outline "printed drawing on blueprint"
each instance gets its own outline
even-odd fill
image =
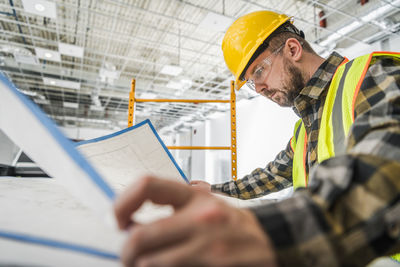
[[[148,174],[158,176],[176,181],[185,182],[186,178],[181,170],[159,137],[150,121],[147,120],[134,126],[110,135],[91,140],[78,143],[78,148],[85,156],[101,175],[111,186],[115,191],[119,192],[127,186],[143,176]]]

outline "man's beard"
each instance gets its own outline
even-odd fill
[[[285,58],[283,58],[284,68],[285,73],[287,78],[283,81],[282,88],[274,91],[279,92],[277,97],[272,100],[282,107],[290,107],[294,106],[294,102],[295,98],[299,95],[300,91],[304,88],[306,84],[305,80],[305,76],[303,72],[297,67]]]

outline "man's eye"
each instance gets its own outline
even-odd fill
[[[261,75],[263,71],[263,69],[265,68],[261,67],[257,69],[254,74],[255,78],[257,78],[261,77]]]

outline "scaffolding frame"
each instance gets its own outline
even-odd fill
[[[233,180],[237,180],[237,166],[236,125],[236,96],[234,86],[235,85],[233,79],[230,83],[230,100],[196,99],[141,99],[135,97],[135,90],[136,80],[132,78],[131,86],[131,90],[129,94],[128,123],[128,127],[133,126],[134,111],[136,102],[140,103],[147,102],[173,102],[196,103],[230,103],[230,107],[231,135],[231,146],[167,146],[168,149],[195,150],[231,150],[231,175]]]

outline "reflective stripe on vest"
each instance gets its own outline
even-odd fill
[[[354,120],[354,106],[357,95],[369,66],[372,56],[387,56],[400,57],[400,53],[382,52],[375,52],[373,53],[359,57],[338,67],[331,82],[324,106],[318,140],[318,163],[331,157],[345,153],[346,138],[350,128]],[[291,143],[294,153],[292,175],[294,189],[308,185],[305,161],[307,152],[305,149],[307,140],[305,128],[303,123],[296,122],[294,133]]]
[[[306,139],[307,141],[307,135],[303,124],[301,119],[296,122],[296,123],[292,140],[291,141],[291,146],[294,153],[293,164],[292,174],[293,180],[293,186],[294,190],[299,187],[306,187],[307,183],[308,175],[306,171],[306,166],[307,144]]]

